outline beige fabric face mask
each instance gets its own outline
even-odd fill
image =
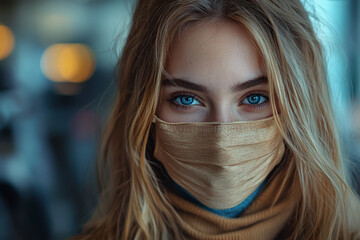
[[[284,153],[283,139],[272,117],[256,121],[225,123],[212,123],[196,122],[172,123],[164,122],[155,116],[156,132],[156,139],[154,155],[164,166],[171,178],[206,206],[217,209],[224,209],[236,206],[252,193],[264,180],[275,166],[279,163]]]

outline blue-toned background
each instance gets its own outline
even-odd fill
[[[95,161],[103,124],[112,104],[116,79],[114,67],[128,31],[133,2],[129,0],[50,0],[35,1],[16,0],[0,0],[0,240],[15,239],[65,239],[79,232],[83,223],[89,218],[97,200]],[[325,46],[333,101],[346,148],[351,160],[360,157],[360,150],[360,2],[356,0],[317,0],[307,1],[307,7],[316,13],[323,22],[313,21],[318,33]]]

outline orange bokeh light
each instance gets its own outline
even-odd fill
[[[13,34],[12,32],[7,26],[0,24],[0,60],[4,59],[10,55],[14,48],[15,43],[15,39]]]
[[[67,82],[78,83],[83,82],[87,80],[91,77],[94,72],[95,68],[95,62],[92,51],[85,45],[81,44],[54,44],[45,50],[41,60],[41,67],[43,72],[46,77],[53,81],[58,82]]]

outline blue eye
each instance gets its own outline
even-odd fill
[[[243,100],[244,105],[245,104],[256,105],[261,104],[268,100],[266,97],[260,94],[252,94],[248,96]]]
[[[176,97],[172,100],[176,103],[180,105],[187,106],[193,105],[197,105],[200,104],[198,100],[197,100],[193,97],[191,96],[183,95],[181,96]]]

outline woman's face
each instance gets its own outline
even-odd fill
[[[163,80],[161,88],[162,93],[158,108],[157,115],[160,119],[170,122],[225,122],[259,120],[272,115],[267,79],[261,58],[257,52],[250,36],[246,29],[238,24],[225,20],[217,21],[203,21],[192,25],[183,32],[175,41],[165,69],[175,81]]]

